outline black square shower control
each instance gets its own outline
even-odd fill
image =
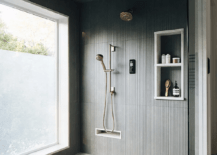
[[[135,74],[136,72],[136,60],[132,59],[130,59],[129,62],[129,70],[130,74]]]

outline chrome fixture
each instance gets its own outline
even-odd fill
[[[125,21],[131,21],[133,19],[132,12],[133,14],[133,9],[130,9],[124,12],[121,12],[120,14],[120,18]]]
[[[114,115],[113,108],[113,100],[112,96],[114,95],[115,91],[115,87],[111,87],[111,72],[115,70],[111,69],[111,52],[114,52],[115,50],[115,46],[112,46],[110,43],[109,48],[109,69],[106,69],[106,68],[103,61],[103,55],[99,54],[96,55],[96,58],[99,62],[100,60],[102,65],[106,76],[105,87],[105,99],[104,108],[103,121],[103,125],[105,132],[108,132],[105,126],[105,119],[106,107],[107,91],[107,72],[109,72],[109,91],[111,95],[111,104],[112,114],[113,124],[113,128],[111,132],[113,132],[115,127]]]

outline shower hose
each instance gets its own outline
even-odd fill
[[[105,73],[106,75],[106,80],[105,84],[106,82],[105,89],[105,99],[104,108],[103,121],[103,125],[105,132],[108,132],[105,126],[105,120],[106,106],[107,92],[107,73]],[[113,101],[112,97],[114,93],[113,92],[109,92],[111,93],[111,104],[112,114],[113,124],[113,128],[111,132],[115,131],[114,130],[115,124],[114,118],[113,105]]]

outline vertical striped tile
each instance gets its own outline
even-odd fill
[[[188,98],[187,83],[186,81],[185,101],[170,101],[154,100],[154,85],[153,81],[154,77],[154,32],[168,29],[185,28],[186,24],[186,20],[187,6],[186,2],[179,1],[179,6],[173,0],[157,1],[147,1],[138,5],[136,1],[129,0],[125,1],[119,0],[114,0],[108,1],[107,0],[100,2],[92,2],[84,3],[84,12],[81,17],[81,22],[87,25],[82,26],[82,31],[86,31],[87,35],[83,40],[82,48],[87,47],[83,53],[91,52],[94,56],[99,53],[104,55],[104,63],[108,69],[109,57],[108,48],[110,44],[117,46],[116,52],[112,53],[112,68],[116,70],[112,74],[112,84],[116,89],[116,93],[114,97],[114,105],[116,125],[116,130],[122,131],[122,139],[120,140],[96,136],[92,141],[88,141],[87,149],[94,147],[94,155],[154,155],[158,154],[163,155],[186,155],[188,150],[187,146],[188,142],[188,112],[187,114]],[[83,92],[83,98],[87,101],[91,101],[91,106],[94,106],[93,111],[95,120],[93,121],[96,127],[102,128],[102,119],[104,104],[104,96],[105,74],[102,70],[101,63],[94,58],[84,59],[83,64],[87,66],[83,70],[85,76],[83,81],[84,91],[92,89],[87,87],[95,87],[93,97],[89,96]],[[135,12],[133,22],[126,22],[119,19],[119,12],[129,9],[129,7],[134,5],[138,6],[137,13]],[[111,114],[110,99],[108,99],[106,125],[112,129],[112,119]],[[129,59],[136,59],[136,74],[129,74]],[[171,79],[175,79],[179,80],[179,71],[173,70],[173,74],[167,73],[171,75]],[[84,120],[84,127],[89,128],[89,123]],[[90,132],[84,133],[83,137],[89,137]],[[90,73],[87,68],[92,68],[94,73]],[[83,114],[87,115],[88,109],[84,107],[85,113]],[[89,79],[94,79],[92,84]],[[187,57],[184,59],[187,61]],[[185,77],[187,79],[187,73]]]

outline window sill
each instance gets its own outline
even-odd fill
[[[60,151],[70,148],[69,147],[68,145],[58,144],[53,146],[52,146],[48,148],[34,152],[29,154],[30,155],[48,155],[59,152]]]

